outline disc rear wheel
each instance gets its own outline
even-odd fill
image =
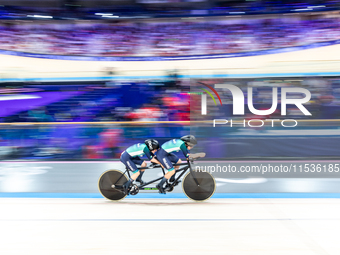
[[[104,172],[99,179],[98,183],[98,187],[101,194],[107,199],[115,201],[120,200],[126,197],[126,195],[123,191],[122,186],[128,179],[125,174],[118,170],[111,170]]]

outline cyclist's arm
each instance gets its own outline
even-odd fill
[[[144,152],[147,157],[151,162],[162,165],[163,169],[164,168],[162,164],[154,157],[156,156],[152,154],[149,150],[145,148]]]
[[[164,167],[154,156],[151,160],[151,162],[161,165],[164,169]]]
[[[184,142],[180,147],[181,151],[182,151],[184,156],[188,159],[190,155],[190,154]]]
[[[143,152],[144,152],[145,155],[150,161],[153,157],[153,155],[146,147]]]

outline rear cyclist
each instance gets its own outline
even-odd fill
[[[123,184],[124,190],[127,194],[130,186],[135,180],[143,184],[142,177],[144,173],[145,169],[139,171],[136,165],[137,164],[143,167],[148,166],[146,162],[139,157],[146,155],[148,159],[155,163],[159,164],[159,161],[154,158],[154,154],[159,148],[159,144],[157,140],[153,139],[147,139],[144,143],[140,143],[130,146],[126,150],[122,152],[120,159],[123,164],[131,171],[133,172],[133,174],[128,181]]]
[[[179,164],[182,162],[175,154],[171,153],[177,151],[181,150],[186,158],[188,159],[190,155],[189,150],[193,148],[197,143],[196,138],[192,135],[187,135],[177,139],[173,139],[163,144],[157,153],[157,158],[160,162],[168,171],[158,185],[156,186],[160,192],[160,193],[165,194],[164,187],[163,188],[164,183],[168,180],[173,181],[175,180],[175,169],[179,169],[179,166],[173,166],[173,164]]]

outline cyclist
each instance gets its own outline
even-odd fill
[[[146,162],[139,157],[146,155],[148,159],[155,163],[160,164],[158,160],[154,158],[154,154],[159,148],[159,144],[157,140],[153,139],[147,139],[144,143],[140,143],[130,146],[126,150],[122,152],[120,159],[123,164],[131,171],[133,172],[133,174],[128,181],[123,184],[124,190],[126,194],[130,186],[135,180],[143,184],[142,177],[144,173],[145,169],[139,171],[136,165],[137,164],[143,167],[148,166]]]
[[[157,158],[160,162],[168,171],[160,182],[156,187],[157,187],[160,193],[165,194],[164,188],[163,186],[166,181],[170,179],[170,181],[175,181],[175,169],[177,170],[180,166],[173,166],[173,164],[179,164],[182,162],[176,155],[171,152],[173,152],[181,150],[186,158],[188,159],[190,155],[189,150],[193,148],[197,143],[196,138],[192,135],[187,135],[177,139],[173,139],[163,144],[157,153]]]

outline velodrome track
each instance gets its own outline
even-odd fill
[[[19,82],[28,80],[35,81],[85,81],[110,80],[115,79],[119,80],[152,79],[161,79],[166,77],[167,70],[177,70],[183,78],[231,78],[282,77],[321,76],[339,76],[340,45],[327,46],[304,50],[256,56],[215,59],[183,60],[169,61],[143,61],[142,65],[140,61],[79,61],[52,59],[43,59],[31,57],[24,57],[5,55],[0,54],[0,68],[7,71],[0,73],[3,82]],[[114,68],[117,73],[116,77],[108,76],[105,71],[107,67]]]
[[[0,216],[0,254],[58,255],[109,254],[228,254],[271,255],[275,254],[290,255],[339,254],[340,246],[337,233],[340,226],[340,208],[339,181],[335,178],[322,179],[317,178],[229,178],[223,173],[214,173],[218,187],[214,198],[204,202],[195,202],[182,195],[180,187],[166,195],[154,194],[137,194],[116,203],[102,198],[97,189],[97,181],[102,172],[113,168],[122,169],[122,164],[116,161],[104,162],[56,162],[0,162],[1,211]],[[159,176],[159,170],[151,169],[145,174],[145,179]]]
[[[340,226],[340,199],[212,199],[201,204],[187,199],[128,199],[118,202],[112,202],[102,199],[1,198],[0,229],[1,244],[0,254],[56,255],[141,254],[206,254],[271,255],[275,254],[290,255],[339,255],[338,233]]]

